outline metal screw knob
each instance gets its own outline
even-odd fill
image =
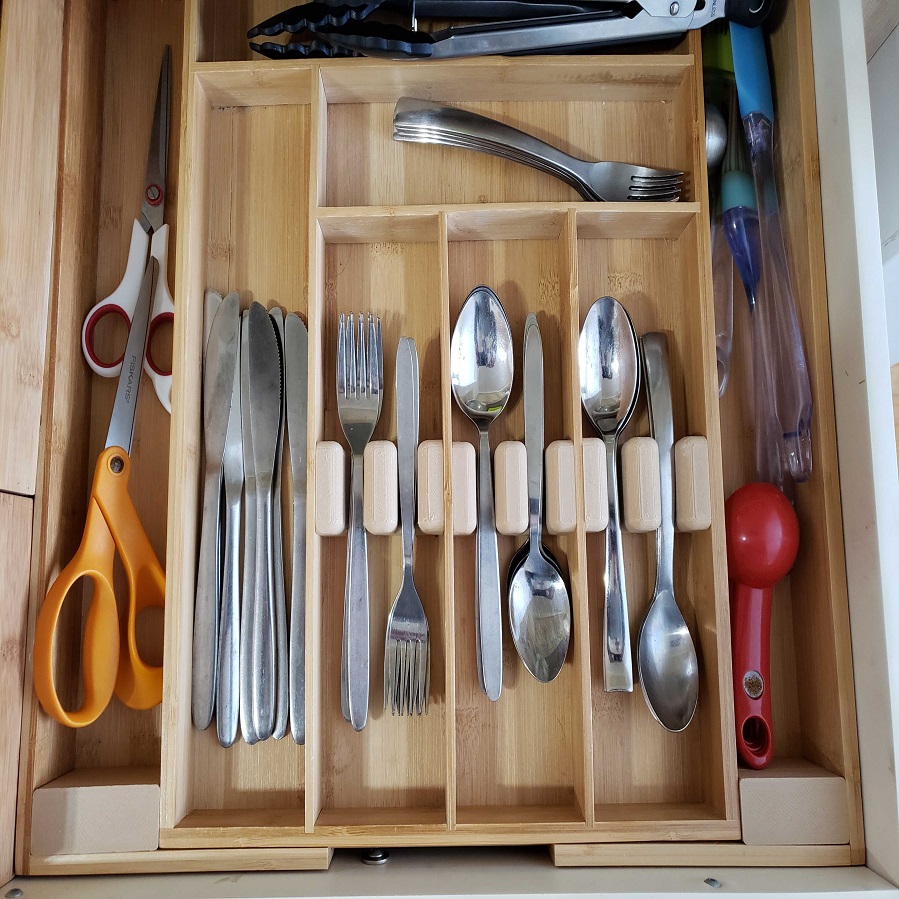
[[[680,7],[678,2],[672,2],[669,9],[671,16],[677,16],[679,12]]]
[[[380,848],[375,848],[367,851],[361,858],[362,863],[368,865],[383,865],[388,861],[389,857],[388,851]]]

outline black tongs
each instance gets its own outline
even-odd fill
[[[307,40],[282,44],[274,42],[250,43],[252,49],[270,58],[307,58],[313,56],[376,56],[394,59],[440,59],[498,54],[523,54],[585,51],[606,45],[676,37],[724,18],[752,27],[760,25],[771,11],[774,0],[683,0],[554,0],[546,3],[535,0],[319,0],[286,10],[249,30],[248,37],[302,34]],[[457,20],[488,18],[494,21],[450,27],[434,32],[421,31],[417,26],[418,17]],[[375,19],[376,10],[404,14],[411,19],[412,28]]]

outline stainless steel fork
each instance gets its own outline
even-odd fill
[[[367,541],[363,523],[363,454],[380,416],[383,390],[383,357],[380,319],[369,313],[367,322],[368,346],[366,351],[366,317],[359,313],[357,346],[353,314],[347,320],[342,313],[339,318],[337,360],[337,397],[339,418],[352,454],[351,469],[351,494],[344,604],[341,693],[343,714],[357,732],[367,723],[370,670],[369,633],[369,599]]]
[[[400,511],[402,530],[403,560],[403,581],[389,615],[385,646],[384,691],[384,707],[399,715],[427,713],[429,685],[429,631],[427,617],[413,580],[413,555],[416,464],[419,424],[419,375],[417,349],[413,339],[402,337],[398,345],[396,367],[397,447],[398,451]]]
[[[574,157],[535,137],[506,124],[466,110],[403,96],[397,103],[394,118],[394,139],[402,141],[439,144],[473,150],[497,156],[532,167],[557,177],[570,185],[589,201],[665,201],[678,200],[683,192],[684,172],[660,169],[620,162],[602,161],[594,162]]]

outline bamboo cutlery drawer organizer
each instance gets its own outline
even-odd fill
[[[338,60],[319,63],[251,61],[243,34],[282,3],[128,2],[72,4],[68,16],[63,175],[59,200],[58,288],[54,297],[40,510],[35,522],[30,635],[47,586],[78,544],[93,463],[109,416],[115,384],[90,376],[76,339],[85,310],[114,287],[127,250],[126,228],[143,172],[145,136],[133,123],[149,121],[162,47],[173,45],[173,128],[169,165],[170,278],[175,298],[172,423],[149,390],[142,391],[133,456],[132,498],[167,573],[162,707],[138,713],[115,701],[95,723],[74,732],[47,718],[27,686],[19,796],[17,864],[22,873],[326,868],[333,847],[550,844],[557,864],[851,864],[864,858],[815,140],[807,0],[793,2],[772,38],[780,130],[779,162],[790,258],[815,393],[814,474],[797,492],[802,544],[792,576],[778,587],[771,638],[777,747],[761,815],[793,815],[794,793],[774,786],[779,764],[833,782],[846,834],[830,845],[746,845],[740,807],[750,808],[735,750],[723,500],[752,475],[751,418],[739,389],[717,396],[699,35],[662,54],[490,59],[426,63]],[[445,523],[453,520],[452,442],[474,443],[477,433],[452,400],[449,369],[450,337],[461,306],[478,283],[494,288],[512,324],[516,373],[510,404],[491,429],[491,445],[522,439],[521,354],[525,317],[537,313],[545,355],[545,442],[572,441],[577,523],[571,532],[544,538],[569,578],[572,601],[572,646],[559,678],[541,685],[522,666],[504,623],[503,695],[493,704],[479,688],[475,654],[475,536],[417,532],[414,576],[430,623],[431,683],[428,716],[395,718],[380,708],[384,627],[402,572],[401,535],[369,536],[372,680],[368,725],[357,734],[341,716],[340,671],[346,536],[315,533],[315,447],[322,441],[344,442],[337,411],[335,377],[338,314],[362,309],[382,317],[386,392],[374,439],[396,441],[394,367],[399,336],[415,338],[420,362],[420,441],[441,441]],[[284,740],[225,748],[191,723],[191,654],[199,511],[203,297],[207,286],[300,314],[309,329],[306,674],[306,745]],[[624,303],[639,333],[662,330],[668,338],[676,435],[708,438],[712,527],[675,537],[675,586],[700,659],[700,696],[695,720],[683,733],[670,735],[653,720],[640,693],[604,693],[601,654],[603,533],[585,529],[582,442],[593,435],[578,398],[577,337],[592,301],[608,293]],[[549,176],[479,153],[393,141],[391,119],[401,95],[458,104],[522,127],[588,157],[632,160],[688,172],[687,194],[680,203],[587,203]],[[130,784],[158,786],[158,849],[41,851],[34,792],[66,775],[87,789]],[[624,534],[632,640],[653,596],[654,534]],[[56,666],[77,701],[82,610],[70,607]],[[623,438],[649,434],[644,399]],[[499,536],[501,579],[520,540]],[[134,814],[154,813],[143,792]],[[161,646],[161,621],[145,630]],[[90,42],[105,29],[105,55]]]

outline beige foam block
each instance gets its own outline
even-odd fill
[[[372,441],[366,446],[363,457],[363,523],[367,531],[374,535],[386,535],[394,533],[398,527],[398,468],[396,445],[389,441]]]
[[[601,532],[606,529],[608,522],[608,501],[605,447],[601,438],[584,438],[583,444],[584,490],[585,526],[587,533]]]
[[[658,447],[654,439],[649,437],[633,437],[622,446],[621,455],[624,523],[628,532],[645,533],[657,530],[661,522],[660,476]]]
[[[476,489],[476,460],[474,446],[466,442],[453,442],[452,447],[452,468],[453,490],[452,494],[453,528],[454,535],[468,535],[474,532],[477,520]]]
[[[688,436],[678,440],[674,447],[676,518],[677,528],[681,531],[690,532],[708,529],[711,525],[711,507],[708,446],[706,438],[701,436]]]
[[[528,527],[527,495],[526,452],[524,444],[516,441],[504,441],[497,446],[494,456],[494,481],[496,526],[499,533],[512,536],[524,533]]]
[[[316,445],[315,470],[315,525],[316,533],[321,536],[336,536],[346,531],[346,458],[343,446],[335,441],[322,441]]]
[[[574,466],[574,447],[572,441],[560,440],[551,443],[547,448],[545,454],[545,523],[548,532],[555,535],[569,533],[575,529],[577,517]]]
[[[160,788],[158,768],[127,768],[89,769],[75,770],[34,791],[32,806],[32,855],[40,857],[157,850],[159,841]]]
[[[849,825],[846,784],[844,779],[804,760],[775,758],[766,769],[758,771],[742,768],[738,771],[743,842],[748,845],[833,845],[849,843]]]
[[[420,444],[417,451],[417,521],[418,527],[424,534],[442,534],[445,526],[444,515],[443,443],[439,440],[427,440]]]

